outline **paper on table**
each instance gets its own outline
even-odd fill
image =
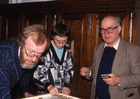
[[[58,96],[53,96],[49,94],[38,95],[33,97],[23,98],[20,99],[82,99],[77,97],[76,97],[64,94],[59,93],[61,94]]]

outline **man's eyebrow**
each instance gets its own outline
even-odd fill
[[[27,49],[31,52],[33,52],[37,54],[42,54],[44,52],[37,52],[33,50],[29,49]]]

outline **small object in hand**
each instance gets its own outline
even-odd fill
[[[101,78],[109,78],[111,77],[107,74],[101,74]]]

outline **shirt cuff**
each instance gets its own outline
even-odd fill
[[[89,76],[85,76],[87,77],[89,77],[87,78],[91,77],[91,71],[90,69]]]
[[[122,84],[118,84],[119,88],[121,85]]]

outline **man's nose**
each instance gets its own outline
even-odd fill
[[[38,58],[36,57],[32,57],[32,61],[34,62],[38,60]]]
[[[108,35],[108,32],[106,28],[104,35],[105,34],[107,33]]]
[[[60,46],[64,46],[64,42],[60,42],[59,44]]]

